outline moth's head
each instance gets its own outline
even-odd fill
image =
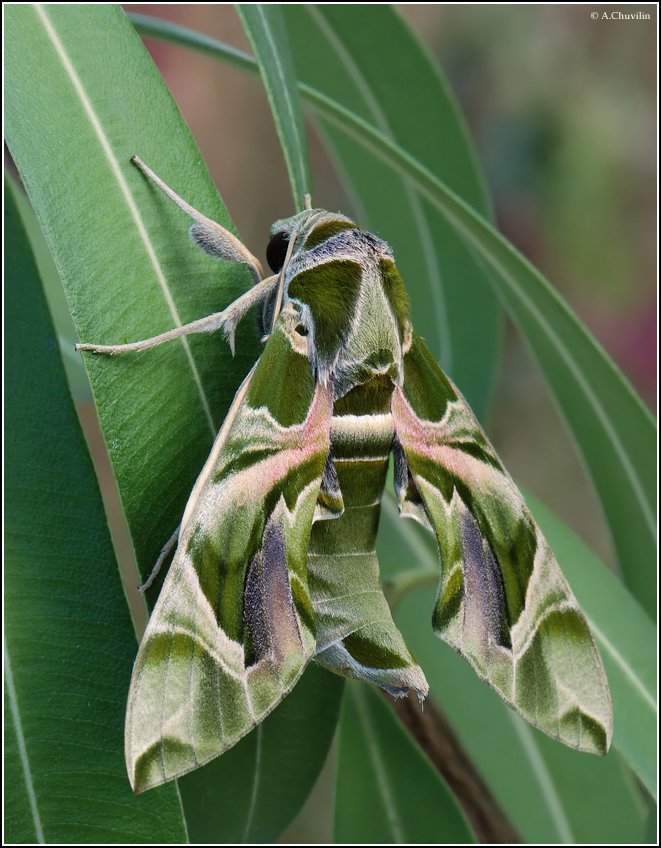
[[[339,213],[334,213],[319,209],[307,209],[295,215],[275,222],[270,229],[270,237],[266,250],[267,261],[273,273],[279,273],[285,261],[289,247],[293,241],[291,253],[292,258],[302,248],[309,249],[321,243],[331,236],[348,229],[352,229],[357,226],[352,220]]]
[[[401,358],[402,346],[409,322],[408,299],[388,244],[377,236],[362,229],[346,216],[320,209],[311,209],[273,223],[266,257],[272,270],[282,274],[284,302],[294,302],[298,311],[300,326],[305,330],[312,365],[323,383],[332,372],[340,382],[344,373],[355,375],[362,366],[371,374],[376,360],[397,365]],[[263,326],[268,328],[273,312],[273,302],[268,302],[263,313]]]

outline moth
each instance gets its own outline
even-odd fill
[[[132,162],[193,220],[189,235],[205,251],[225,261],[243,263],[251,271],[255,285],[223,311],[146,340],[122,345],[78,345],[81,350],[110,354],[146,349],[189,333],[224,331],[233,351],[235,326],[254,305],[259,306],[264,352],[241,385],[189,499],[176,538],[177,548],[135,660],[126,714],[125,753],[130,782],[137,793],[183,775],[226,751],[260,722],[289,693],[311,659],[342,676],[361,679],[397,697],[413,692],[424,699],[428,682],[395,625],[381,587],[375,542],[389,458],[393,455],[395,488],[401,515],[418,521],[436,536],[441,560],[440,582],[432,613],[433,632],[452,646],[505,701],[532,724],[570,747],[599,754],[607,752],[612,734],[611,700],[603,667],[587,623],[545,539],[461,393],[441,369],[410,322],[408,295],[388,244],[343,215],[312,208],[273,223],[266,253],[272,276],[236,237],[192,208],[136,156]]]

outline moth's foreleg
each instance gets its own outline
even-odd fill
[[[237,237],[217,223],[203,215],[184,200],[165,183],[137,156],[133,156],[130,161],[160,189],[183,211],[193,219],[194,223],[189,232],[192,240],[206,252],[223,260],[237,262],[247,265],[258,282],[264,275],[261,263],[241,242]]]
[[[90,343],[80,343],[75,345],[75,350],[80,350],[111,355],[145,350],[186,335],[205,332],[210,333],[222,329],[227,338],[233,355],[234,353],[234,336],[237,325],[251,307],[268,297],[278,285],[278,275],[273,275],[255,285],[222,311],[197,320],[182,326],[143,340],[119,345],[106,345]]]
[[[177,542],[181,526],[180,523],[162,549],[146,581],[137,588],[140,593],[144,593],[152,584],[158,575],[165,561]]]

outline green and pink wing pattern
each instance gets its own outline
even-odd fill
[[[332,391],[313,380],[305,339],[296,332],[297,316],[291,308],[284,309],[255,369],[242,385],[186,508],[178,548],[151,617],[135,663],[127,710],[125,740],[128,772],[135,791],[140,792],[191,771],[227,750],[264,718],[293,687],[315,651],[314,617],[308,588],[306,563],[309,537],[327,455],[332,411]]]
[[[545,539],[464,399],[438,366],[416,333],[404,361],[404,385],[393,393],[392,410],[396,433],[395,454],[396,486],[402,514],[416,518],[436,535],[441,555],[442,573],[432,621],[436,634],[458,651],[502,698],[534,726],[571,747],[603,755],[608,749],[612,733],[611,701],[603,666],[585,619]]]

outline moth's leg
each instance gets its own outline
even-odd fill
[[[144,593],[152,584],[158,575],[161,569],[163,564],[177,542],[181,525],[180,523],[161,551],[149,576],[145,582],[137,588],[140,593]]]
[[[147,339],[121,345],[105,345],[89,343],[80,343],[75,345],[75,349],[112,355],[126,352],[146,350],[182,336],[205,332],[209,333],[222,329],[225,333],[233,355],[234,353],[234,337],[236,326],[252,306],[269,296],[278,284],[278,275],[273,275],[258,283],[238,298],[224,310]]]
[[[200,213],[178,195],[166,184],[137,156],[133,156],[130,161],[175,203],[183,211],[193,219],[194,223],[189,232],[192,240],[208,253],[222,259],[246,264],[257,281],[261,280],[264,275],[262,266],[258,259],[230,232],[215,222]]]

